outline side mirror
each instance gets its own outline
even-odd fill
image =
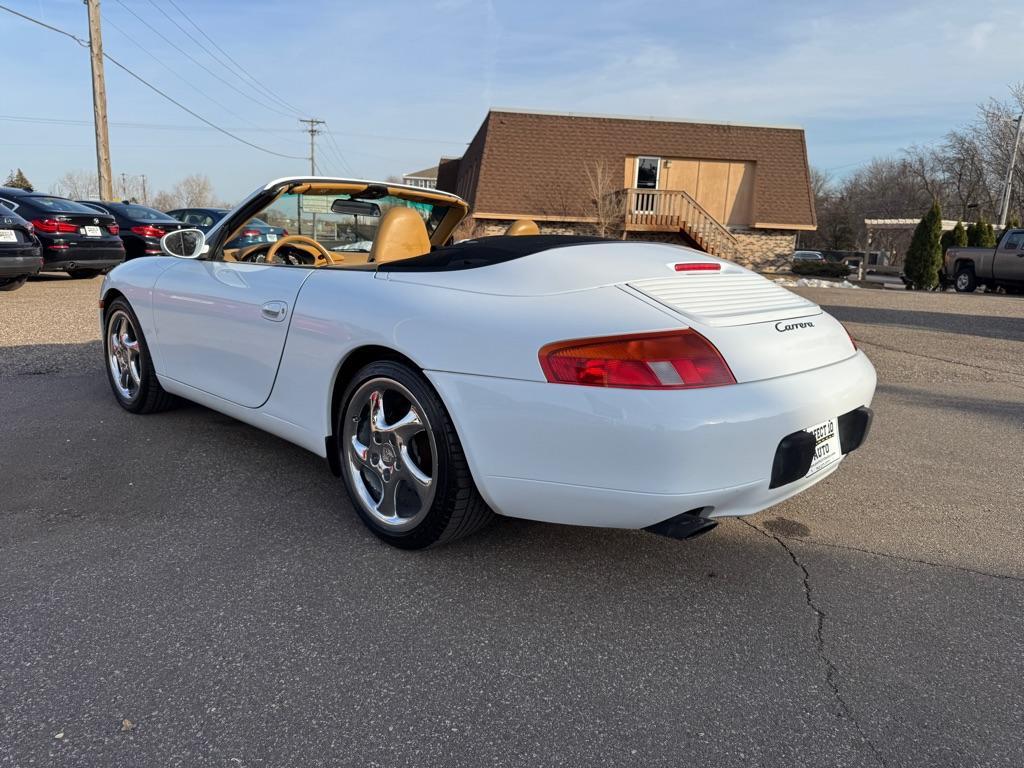
[[[200,229],[185,229],[169,232],[161,238],[160,243],[161,251],[166,255],[182,258],[191,259],[198,258],[204,250],[205,244],[205,235]]]

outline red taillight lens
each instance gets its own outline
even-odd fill
[[[852,336],[848,328],[843,324],[841,324],[844,330],[845,330],[852,345],[855,350],[859,349],[855,339]]]
[[[42,232],[51,234],[60,233],[74,233],[78,231],[78,227],[72,223],[60,221],[53,219],[36,219],[31,222],[35,229]]]
[[[675,263],[674,270],[678,272],[705,271],[720,271],[722,266],[718,263],[712,262],[695,262],[691,263]]]
[[[165,230],[155,227],[147,225],[141,225],[130,228],[132,232],[143,237],[151,237],[156,238],[163,237]]]
[[[119,225],[115,223],[107,226],[109,233],[116,235],[119,234]]]
[[[259,230],[253,229],[245,229],[242,233],[242,237],[257,237],[262,234]]]
[[[283,229],[282,232],[282,236],[288,236],[288,234],[289,234],[287,229]]]
[[[603,387],[650,389],[679,389],[718,386],[736,383],[733,374],[717,349],[699,333],[691,329],[686,330],[569,341],[546,345],[539,352],[540,363],[548,382]]]

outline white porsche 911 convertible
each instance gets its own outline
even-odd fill
[[[468,209],[456,195],[400,185],[318,177],[276,179],[252,194],[208,232],[182,230],[163,237],[163,255],[130,260],[107,274],[100,300],[106,371],[117,403],[133,413],[153,413],[184,397],[279,436],[324,457],[343,480],[356,510],[371,531],[395,546],[422,549],[478,530],[494,513],[555,523],[639,528],[683,539],[714,528],[716,518],[751,514],[779,502],[826,478],[867,437],[876,372],[840,323],[811,302],[733,263],[690,249],[662,244],[539,234],[533,222],[515,222],[508,234],[452,244],[452,233]],[[256,217],[298,231],[238,249],[227,246]]]

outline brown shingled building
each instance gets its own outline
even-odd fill
[[[803,129],[692,122],[681,120],[580,115],[491,109],[462,157],[441,159],[437,175],[437,188],[459,194],[470,203],[478,234],[500,234],[514,219],[534,219],[544,232],[594,232],[626,238],[668,241],[693,246],[758,269],[769,270],[789,263],[797,232],[817,228]]]

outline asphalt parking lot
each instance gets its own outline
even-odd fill
[[[151,417],[132,417],[116,407],[102,373],[95,308],[99,282],[52,277],[0,298],[0,765],[365,766],[1021,766],[1024,754],[1024,299],[997,295],[924,294],[875,290],[801,290],[845,322],[880,371],[875,424],[869,443],[826,481],[787,503],[688,543],[632,532],[562,527],[505,519],[453,546],[415,554],[389,549],[364,529],[320,458],[196,405]]]

